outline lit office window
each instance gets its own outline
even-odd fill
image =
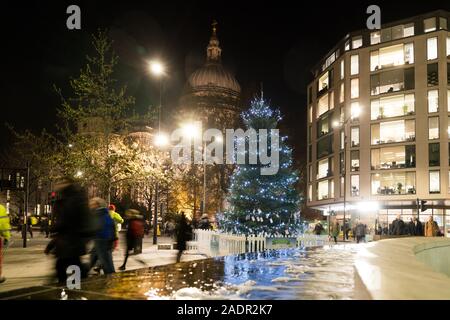
[[[429,138],[430,140],[435,139],[439,139],[439,117],[429,117]]]
[[[340,132],[340,149],[342,150],[344,149],[345,137],[344,132],[342,129]]]
[[[342,61],[341,59],[340,66],[340,79],[344,79],[345,73],[345,63],[344,58]]]
[[[363,43],[362,36],[357,36],[352,38],[352,49],[356,49],[362,47]]]
[[[399,95],[384,97],[379,99],[375,99],[371,100],[371,120],[378,120],[386,118],[408,115],[414,114],[415,110],[415,101],[414,94],[408,94],[404,95]]]
[[[329,74],[330,73],[326,72],[319,78],[318,85],[318,90],[319,92],[323,90],[327,90],[329,87]]]
[[[319,182],[317,185],[317,199],[320,200],[328,199],[329,197],[329,184],[328,180],[326,180]]]
[[[347,40],[345,44],[345,46],[344,50],[346,51],[350,50],[350,40]]]
[[[448,38],[447,36],[446,47],[446,55],[449,56],[450,56],[450,35]]]
[[[427,41],[427,60],[432,60],[437,59],[438,55],[437,54],[438,50],[437,43],[437,37],[432,37],[434,38],[428,38]]]
[[[400,142],[405,141],[415,141],[415,120],[397,120],[395,121],[389,121],[373,124],[371,126],[371,141],[372,145],[390,143]]]
[[[379,148],[371,150],[371,170],[387,170],[392,169],[411,168],[415,167],[416,158],[415,145],[408,145],[404,146],[395,146]]]
[[[404,37],[414,36],[415,32],[414,34],[414,23],[411,23],[404,25],[403,34]]]
[[[339,102],[342,103],[344,102],[345,96],[344,82],[342,82],[340,86],[339,98]]]
[[[311,183],[308,187],[308,201],[310,201],[311,203],[312,199],[312,186]]]
[[[351,195],[352,197],[356,197],[359,196],[360,186],[359,175],[351,175]]]
[[[448,128],[447,126],[448,137],[450,140],[450,115],[448,118]],[[449,182],[450,184],[450,181]]]
[[[431,32],[436,30],[436,19],[437,18],[433,17],[424,20],[424,32]]]
[[[430,171],[429,174],[429,193],[440,193],[440,172],[438,171]]]
[[[440,144],[438,143],[430,143],[429,146],[429,166],[431,167],[440,166]]]
[[[360,143],[359,131],[359,127],[352,127],[351,130],[351,147],[358,147]]]
[[[360,159],[359,150],[352,150],[350,155],[351,159],[351,170],[352,172],[359,171],[360,163]]]
[[[340,196],[343,197],[344,195],[344,177],[341,177],[340,180]],[[449,170],[449,174],[450,176],[450,172]]]
[[[351,108],[350,113],[351,111],[351,117],[353,121],[359,121],[360,107],[358,102],[354,102],[352,103],[351,104]]]
[[[312,170],[312,165],[308,165],[308,182],[311,182],[312,180],[312,173],[313,175]]]
[[[359,79],[357,78],[353,78],[355,79],[351,79],[351,98],[358,98],[359,96]]]
[[[448,176],[448,182],[449,180],[448,189],[448,193],[450,193],[450,171],[449,169]],[[450,214],[450,210],[448,210],[449,216]]]
[[[438,94],[438,90],[432,90],[428,91],[428,112],[430,113],[437,112],[439,111]]]
[[[414,47],[413,43],[408,43],[406,44],[400,44],[387,47],[381,48],[370,53],[370,70],[375,71],[380,69],[387,68],[395,66],[414,63]]]
[[[317,112],[316,117],[318,118],[323,114],[329,110],[329,99],[328,94],[323,95],[318,101],[317,108]]]
[[[380,173],[372,174],[371,189],[373,195],[385,195],[408,194],[416,194],[415,179],[415,172],[384,172]]]
[[[313,117],[313,110],[312,106],[310,107],[309,108],[309,123],[312,123]]]
[[[351,70],[350,74],[353,75],[355,75],[359,73],[359,56],[357,55],[352,55],[351,58]]]
[[[319,179],[327,177],[332,175],[332,171],[331,170],[333,166],[333,158],[326,158],[319,161],[318,160],[317,167],[317,174],[316,178]]]
[[[448,90],[447,93],[447,109],[449,113],[450,111],[450,90]]]
[[[381,35],[380,31],[375,31],[370,34],[370,44],[372,45],[380,43],[381,39]]]

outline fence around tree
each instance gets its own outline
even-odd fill
[[[196,229],[194,232],[194,237],[193,241],[189,241],[187,245],[188,250],[193,251],[212,257],[246,253],[247,252],[261,252],[266,250],[299,247],[309,247],[322,246],[328,243],[328,235],[322,235],[319,236],[315,235],[306,234],[296,237],[287,238],[271,237],[266,237],[258,235],[252,235],[248,236],[223,233],[217,231]]]

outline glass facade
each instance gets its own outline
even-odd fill
[[[372,195],[395,195],[416,194],[415,172],[386,172],[384,173],[380,173],[372,174],[371,183]]]

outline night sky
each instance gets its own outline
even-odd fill
[[[61,104],[53,88],[54,83],[69,97],[68,78],[77,76],[90,49],[90,35],[99,28],[108,28],[120,61],[116,76],[121,82],[128,85],[130,94],[136,96],[136,112],[143,112],[150,105],[156,105],[158,100],[158,85],[148,74],[145,68],[147,59],[159,57],[169,66],[169,76],[165,83],[164,108],[168,111],[175,107],[187,76],[203,63],[211,31],[211,23],[214,18],[218,21],[218,35],[222,49],[223,64],[234,72],[243,90],[243,97],[247,101],[259,92],[260,82],[264,87],[264,96],[269,99],[272,105],[280,108],[284,117],[282,128],[289,137],[295,152],[297,164],[301,164],[306,156],[306,85],[311,80],[310,68],[342,38],[350,31],[364,28],[368,16],[365,12],[368,5],[377,4],[381,7],[383,23],[439,9],[450,9],[450,1],[388,1],[384,2],[302,1],[178,1],[61,1],[41,1],[9,2],[2,4],[0,28],[2,58],[0,63],[1,101],[0,144],[4,150],[12,140],[4,124],[6,121],[19,129],[29,128],[39,132],[43,127],[53,130],[56,119],[55,109]],[[69,31],[66,27],[66,7],[71,4],[80,5],[82,13],[82,30]]]

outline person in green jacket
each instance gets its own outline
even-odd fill
[[[114,222],[115,226],[115,234],[114,249],[116,249],[118,245],[119,235],[119,224],[121,225],[124,221],[124,220],[119,213],[115,212],[116,208],[114,204],[110,204],[109,207],[109,213]]]
[[[2,276],[2,267],[3,249],[3,245],[8,243],[11,237],[10,229],[11,231],[10,219],[5,207],[4,206],[0,204],[0,283],[3,283],[6,279],[6,278]]]

